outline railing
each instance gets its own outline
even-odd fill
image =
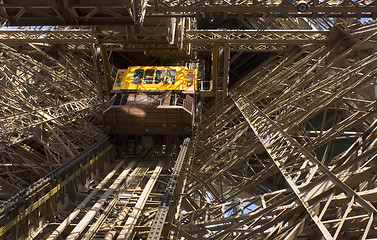
[[[185,95],[177,94],[166,93],[160,100],[160,107],[166,107],[164,108],[175,107],[182,107],[191,114],[192,114],[194,105],[194,99],[190,95],[186,94]]]
[[[114,95],[106,106],[105,108],[105,112],[112,107],[129,106],[140,106],[151,105],[156,106],[160,108],[183,107],[188,113],[192,114],[194,106],[194,98],[187,94],[180,94],[169,92],[164,93],[166,94],[160,95],[148,95],[142,96],[136,94],[134,99],[130,99],[130,95],[126,94],[124,96],[120,95]]]
[[[187,110],[192,114],[193,113],[194,105],[194,98],[192,96],[188,95],[187,94],[183,104],[183,107]]]

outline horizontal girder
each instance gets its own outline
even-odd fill
[[[12,25],[81,25],[116,25],[123,24],[130,25],[147,23],[151,21],[149,18],[162,18],[178,16],[184,17],[187,16],[195,17],[199,14],[209,18],[211,14],[218,13],[222,13],[227,17],[232,15],[240,15],[258,17],[263,17],[273,12],[281,1],[268,2],[264,1],[194,1],[149,1],[149,6],[145,0],[137,4],[130,0],[126,1],[115,0],[109,1],[90,1],[86,0],[70,1],[31,1],[5,0],[0,6],[0,17],[2,22]],[[308,4],[308,10],[304,12],[299,12],[295,6],[290,6],[280,15],[286,17],[311,17],[316,18],[320,17],[359,18],[375,18],[377,14],[376,2],[348,1],[311,1],[306,4]]]
[[[329,34],[329,31],[307,30],[286,30],[273,29],[269,30],[266,30],[259,35],[251,44],[294,44],[317,43],[321,43],[323,44],[327,42],[327,38]],[[199,44],[218,43],[241,44],[247,44],[251,41],[249,40],[254,37],[258,30],[220,30],[212,29],[210,30],[190,30],[186,31],[185,36],[184,42],[191,43]]]

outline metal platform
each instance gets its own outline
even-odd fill
[[[108,107],[103,114],[104,120],[105,131],[111,134],[122,134],[145,135],[179,135],[188,136],[191,134],[191,130],[193,118],[194,104],[193,98],[189,95],[173,94],[170,92],[152,95],[140,94],[123,94],[115,95],[110,102]]]

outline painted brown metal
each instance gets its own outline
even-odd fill
[[[106,131],[111,134],[125,134],[148,135],[185,135],[187,136],[191,134],[192,115],[181,107],[177,106],[173,106],[166,108],[161,107],[159,108],[149,105],[147,106],[125,106],[113,107],[104,113],[104,123]]]

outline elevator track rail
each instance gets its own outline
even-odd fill
[[[28,197],[32,191],[27,191],[12,201],[23,200],[24,205],[20,202],[16,205],[9,207],[12,217],[5,218],[3,215],[1,233],[3,237],[13,239],[32,239],[45,240],[66,239],[70,240],[79,239],[138,239],[142,238],[155,239],[161,236],[169,208],[170,203],[179,196],[179,189],[175,188],[183,165],[188,156],[187,151],[190,139],[186,139],[182,145],[167,151],[163,146],[146,149],[136,155],[122,155],[118,159],[106,157],[110,152],[102,152],[101,158],[105,158],[104,164],[96,164],[94,160],[99,159],[98,155],[91,156],[74,166],[66,165],[71,168],[58,170],[65,173],[58,179],[56,173],[51,175],[56,181],[50,181],[48,185],[38,188],[41,194],[33,193],[37,196]],[[165,214],[162,223],[160,217],[162,208]],[[153,227],[154,234],[147,236]],[[174,215],[175,211],[172,207],[170,215]]]

